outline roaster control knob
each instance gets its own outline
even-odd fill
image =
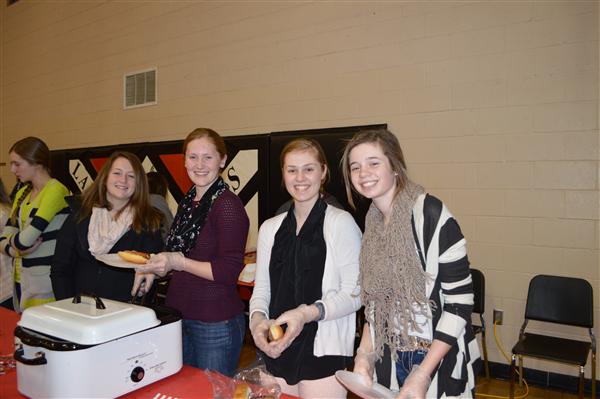
[[[138,366],[133,369],[131,373],[131,380],[136,383],[141,381],[144,377],[145,373],[144,369],[142,367]]]

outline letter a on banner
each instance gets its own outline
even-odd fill
[[[93,181],[87,170],[82,162],[78,159],[69,159],[69,173],[76,183],[82,193],[86,189],[92,185]]]

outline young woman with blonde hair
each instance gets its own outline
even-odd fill
[[[257,348],[263,353],[268,371],[275,376],[284,393],[307,398],[346,398],[346,390],[335,378],[334,373],[349,366],[353,352],[355,336],[355,313],[360,307],[359,287],[357,283],[359,268],[358,261],[361,236],[360,230],[349,213],[326,203],[321,194],[329,174],[326,158],[320,145],[315,141],[307,139],[296,139],[287,144],[280,155],[283,182],[293,201],[289,210],[264,222],[260,228],[257,247],[257,267],[255,285],[250,303],[250,329]],[[280,340],[268,342],[268,331],[273,324],[286,326],[285,333]]]

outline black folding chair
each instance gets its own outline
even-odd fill
[[[485,311],[485,277],[481,271],[472,268],[471,271],[472,280],[474,296],[474,300],[473,313],[478,313],[480,320],[480,325],[473,324],[473,330],[475,334],[481,333],[481,337],[485,374],[487,379],[490,379],[486,339],[486,329],[483,314]]]
[[[515,372],[515,361],[519,357],[519,385],[522,384],[523,356],[553,361],[579,366],[579,398],[584,398],[584,368],[587,362],[588,355],[591,349],[592,377],[592,398],[595,398],[596,360],[596,343],[593,331],[593,292],[592,287],[585,279],[544,275],[537,275],[530,281],[525,312],[525,319],[520,331],[519,340],[512,350],[512,357],[510,371],[510,398],[514,398]],[[589,332],[590,342],[525,332],[529,320],[534,320],[578,327],[587,328]]]

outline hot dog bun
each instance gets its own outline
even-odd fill
[[[242,382],[237,384],[233,395],[233,399],[246,399],[250,398],[251,390],[248,384]]]
[[[274,324],[270,326],[268,334],[269,341],[276,341],[282,338],[284,334],[284,332],[281,326],[276,324]]]
[[[121,258],[128,262],[139,264],[145,264],[150,257],[150,255],[146,253],[138,251],[132,250],[128,250],[124,251],[119,251],[118,254]]]

